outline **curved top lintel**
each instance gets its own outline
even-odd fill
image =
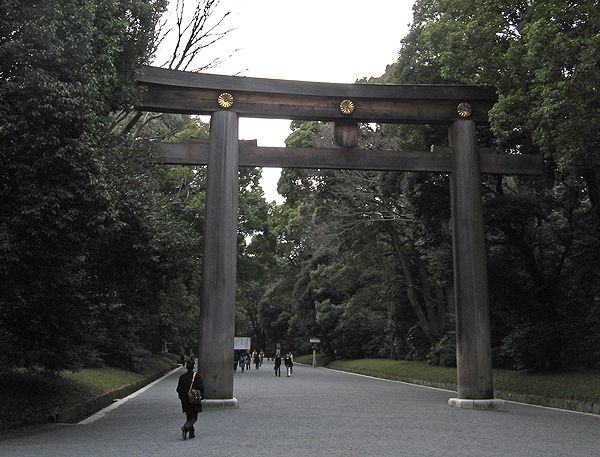
[[[307,96],[348,97],[382,99],[454,100],[459,101],[469,100],[496,101],[497,97],[495,89],[491,86],[457,85],[418,85],[350,84],[273,79],[223,75],[172,70],[149,66],[145,66],[139,71],[137,79],[138,83],[189,88],[224,90],[247,92]]]
[[[231,109],[243,117],[249,117],[333,121],[341,119],[352,119],[357,122],[402,123],[445,123],[460,119],[456,108],[460,103],[467,102],[474,108],[470,120],[484,123],[488,121],[488,112],[496,100],[495,88],[488,86],[349,84],[285,80],[234,76],[178,71],[146,66],[141,69],[137,76],[137,82],[146,89],[138,108],[142,110],[191,114],[209,114],[221,108],[217,103],[218,94],[229,93],[236,99]],[[350,113],[340,112],[340,103],[343,99],[350,101],[355,109]]]

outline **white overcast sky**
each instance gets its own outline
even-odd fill
[[[407,34],[412,17],[412,0],[222,0],[219,6],[221,11],[231,10],[232,14],[227,19],[227,26],[235,29],[220,41],[206,50],[207,54],[223,56],[238,48],[238,51],[223,64],[216,68],[211,68],[208,73],[282,79],[344,83],[353,83],[361,77],[381,76],[385,72],[386,66],[397,59],[401,39]],[[257,139],[259,146],[283,146],[285,138],[289,135],[289,120],[270,120],[241,118],[240,123],[240,139]],[[282,201],[275,191],[280,169],[265,169],[261,183],[268,201]]]

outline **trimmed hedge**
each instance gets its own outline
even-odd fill
[[[151,382],[177,366],[177,356],[169,354],[158,354],[150,357],[142,373],[136,373],[113,367],[85,369],[78,372],[64,372],[57,376],[45,375],[41,373],[18,371],[0,374],[0,430],[4,430],[46,422],[76,422],[111,404],[114,400],[128,395]]]

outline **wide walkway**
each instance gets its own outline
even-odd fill
[[[296,366],[293,377],[275,378],[271,364],[265,363],[261,369],[235,374],[235,394],[241,404],[239,409],[206,411],[199,416],[196,439],[183,441],[179,430],[184,420],[175,391],[179,370],[95,420],[76,425],[43,425],[0,438],[0,456],[13,457],[160,457],[327,456],[362,457],[375,456],[548,457],[591,457],[600,455],[600,417],[513,404],[509,403],[507,412],[463,410],[447,406],[447,401],[454,393],[305,366]]]

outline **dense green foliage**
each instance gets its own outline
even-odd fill
[[[140,218],[122,209],[135,203],[110,193],[118,177],[107,177],[103,170],[111,156],[116,160],[114,148],[120,140],[111,135],[109,113],[131,103],[134,94],[133,77],[135,69],[146,60],[153,39],[154,25],[163,7],[161,0],[134,1],[91,1],[3,2],[1,7],[0,92],[2,123],[0,130],[0,159],[3,163],[0,196],[2,223],[0,227],[0,341],[4,349],[0,358],[0,367],[39,366],[49,370],[78,367],[98,360],[112,347],[114,338],[126,338],[136,324],[119,310],[123,301],[119,289],[133,291],[131,277],[106,278],[123,259],[120,250],[127,236],[139,236],[140,244],[133,246],[132,269],[152,255],[153,243]],[[138,281],[152,285],[162,273],[155,269]],[[131,362],[136,350],[124,348],[123,361]],[[125,144],[123,154],[127,160],[130,146]],[[147,288],[144,293],[152,296],[153,291]]]
[[[496,147],[500,153],[544,154],[546,171],[542,178],[482,176],[482,185],[487,244],[495,366],[526,368],[599,367],[600,363],[600,225],[598,191],[600,183],[598,85],[600,11],[597,1],[469,1],[425,0],[414,3],[414,21],[395,62],[383,77],[362,82],[395,83],[491,84],[497,88],[499,99],[491,114],[492,128],[478,131],[481,145]],[[452,365],[455,360],[449,189],[447,176],[421,173],[381,173],[284,170],[278,189],[287,199],[275,216],[279,257],[282,262],[261,301],[262,324],[270,339],[307,353],[309,336],[319,336],[329,357],[378,357],[426,359],[435,364]],[[447,130],[436,126],[381,126],[361,126],[360,147],[423,151],[433,144],[447,145]],[[292,123],[293,132],[286,143],[291,146],[326,146],[332,144],[331,127],[321,122]]]
[[[130,0],[18,2],[10,0],[0,5],[0,147],[1,172],[0,179],[0,316],[0,371],[21,368],[58,372],[107,363],[142,371],[149,354],[168,348],[175,352],[197,350],[206,173],[203,167],[169,167],[153,164],[153,140],[185,142],[208,137],[209,125],[189,116],[141,113],[133,111],[137,94],[135,71],[150,60],[165,0]],[[252,169],[240,172],[240,290],[262,287],[258,279],[262,266],[246,242],[254,233],[264,231],[268,208],[258,183],[260,170]],[[196,14],[212,15],[214,1],[205,9],[199,1]],[[251,306],[240,306],[240,319],[252,319]],[[240,293],[240,301],[252,303],[252,292]],[[203,25],[196,25],[194,33],[201,34]]]
[[[471,2],[422,2],[415,3],[415,22],[406,41],[408,54],[401,53],[394,75],[397,82],[412,82],[414,68],[429,64],[444,81],[491,84],[498,88],[499,101],[492,111],[492,127],[498,149],[506,153],[543,153],[546,160],[546,176],[539,180],[508,178],[484,181],[484,210],[488,227],[490,286],[497,363],[518,367],[597,366],[600,361],[597,349],[600,305],[598,268],[600,257],[597,193],[600,168],[598,157],[598,73],[589,70],[598,66],[598,29],[600,14],[597,1]]]

